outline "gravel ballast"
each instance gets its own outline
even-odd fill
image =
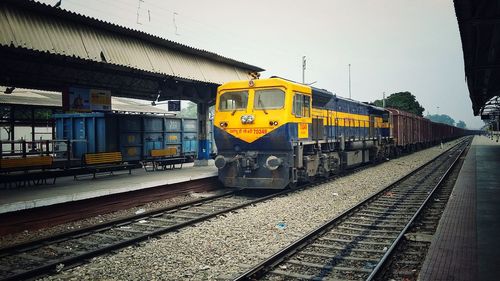
[[[128,247],[115,254],[94,258],[88,264],[45,278],[49,280],[208,280],[219,280],[230,279],[245,271],[249,267],[255,265],[320,225],[356,204],[363,199],[405,175],[438,155],[451,146],[448,142],[442,150],[439,146],[434,147],[378,165],[313,188],[264,202],[181,230],[175,233],[167,234],[142,243],[138,246]]]
[[[84,219],[66,223],[55,226],[42,229],[32,230],[26,230],[22,232],[0,236],[0,248],[3,248],[34,240],[52,236],[60,233],[72,231],[91,226],[112,221],[118,219],[127,217],[142,213],[173,206],[206,197],[226,192],[230,189],[222,189],[217,191],[198,193],[195,192],[159,201],[152,202],[142,205],[96,216]]]

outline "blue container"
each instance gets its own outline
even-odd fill
[[[185,118],[187,119],[182,119],[182,154],[195,157],[197,154],[198,142],[197,123],[197,119],[189,119]]]
[[[182,119],[182,131],[185,132],[197,132],[197,119]]]
[[[91,113],[89,114],[55,114],[53,116],[56,121],[56,140],[71,140],[72,152],[72,158],[81,158],[86,153],[92,153],[109,151],[108,148],[114,147],[109,143],[113,142],[113,133],[106,130],[108,120],[106,120],[103,113]]]
[[[197,153],[197,146],[198,144],[197,133],[183,133],[182,144],[183,149],[182,152],[186,155],[196,155]]]
[[[86,113],[84,114],[55,114],[56,126],[56,135],[58,140],[72,140],[72,158],[80,158],[86,153],[109,152],[120,151],[124,161],[136,162],[150,156],[151,149],[162,149],[175,146],[179,154],[184,153],[189,156],[196,157],[198,144],[197,135],[197,119],[182,119],[174,117],[104,113]]]
[[[143,157],[143,147],[144,141],[143,137],[144,133],[143,130],[144,126],[143,117],[139,115],[110,114],[109,114],[107,115],[109,119],[115,120],[117,126],[116,127],[118,130],[118,142],[119,150],[122,154],[124,161],[140,161]]]
[[[167,132],[166,135],[165,142],[167,145],[170,144],[182,144],[181,132],[177,133]]]
[[[165,118],[165,131],[170,132],[181,132],[182,130],[182,119],[176,118]]]

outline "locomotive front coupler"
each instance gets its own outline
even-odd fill
[[[245,173],[248,174],[255,170],[259,168],[259,166],[257,162],[257,158],[258,152],[256,151],[248,151],[245,153],[243,153],[243,156],[240,161],[241,161],[241,167],[245,169]]]

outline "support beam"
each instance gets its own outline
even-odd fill
[[[208,107],[209,107],[208,103],[197,103],[198,121],[198,155],[195,161],[194,166],[207,166],[210,153],[210,141],[208,138],[209,124],[208,119],[209,121],[209,112]]]

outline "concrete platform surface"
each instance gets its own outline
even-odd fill
[[[483,136],[476,136],[467,155],[452,193],[435,234],[428,253],[420,273],[419,280],[499,280],[500,272],[500,241],[499,237],[500,233],[500,143]]]
[[[127,171],[114,172],[113,176],[107,173],[99,174],[96,179],[92,179],[92,175],[75,180],[71,177],[58,178],[55,184],[53,184],[6,189],[0,189],[0,213],[4,213],[45,206],[61,203],[81,200],[153,187],[161,185],[167,185],[216,176],[217,170],[212,159],[207,166],[200,166],[194,167],[193,163],[188,163],[184,164],[182,169],[147,172],[143,169],[134,169],[130,176]]]

